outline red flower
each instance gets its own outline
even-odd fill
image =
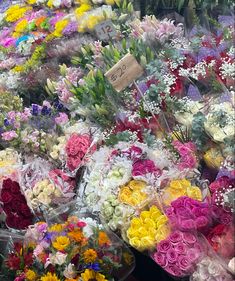
[[[21,250],[23,245],[21,244],[23,243],[19,243],[18,242],[14,243],[14,250],[18,253],[20,253]]]
[[[12,200],[12,196],[10,192],[9,191],[5,191],[3,190],[1,194],[1,200],[4,204],[7,203],[11,202]]]
[[[20,262],[20,257],[16,256],[13,252],[12,254],[10,254],[8,258],[5,263],[6,263],[6,266],[13,270],[18,270],[20,269],[20,265],[21,261]]]
[[[33,263],[33,253],[31,252],[25,255],[24,256],[24,260],[25,266],[29,266],[28,267],[32,265]]]
[[[8,178],[3,181],[3,186],[2,190],[11,190],[11,188],[12,180]]]
[[[13,194],[19,194],[20,192],[20,186],[18,182],[12,181],[11,188],[12,195]]]
[[[27,204],[23,203],[21,203],[20,206],[19,211],[22,215],[26,217],[30,217],[31,216],[31,212]]]
[[[172,95],[181,94],[183,90],[183,84],[181,80],[177,78],[175,83],[174,84],[171,88],[170,94]]]

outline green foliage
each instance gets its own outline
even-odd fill
[[[205,116],[201,112],[197,112],[199,113],[195,114],[193,119],[191,133],[193,142],[195,143],[199,150],[204,150],[209,139],[205,132],[204,124],[206,120]]]

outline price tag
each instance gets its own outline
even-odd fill
[[[123,90],[128,86],[136,79],[140,77],[143,73],[144,71],[143,69],[136,60],[131,54],[127,54],[116,64],[107,72],[106,71],[105,76],[109,81],[118,93],[119,92]]]
[[[117,32],[111,20],[108,20],[96,25],[95,30],[97,37],[101,40],[106,40],[114,38],[117,34]]]

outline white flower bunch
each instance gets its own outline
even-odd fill
[[[231,103],[227,102],[223,102],[225,103],[211,105],[209,113],[206,116],[205,129],[207,133],[211,136],[214,141],[220,142],[224,142],[225,137],[226,138],[233,138],[235,133],[234,124],[235,121],[234,110]]]
[[[200,281],[204,280],[211,281],[232,281],[233,279],[232,277],[219,262],[219,261],[213,258],[208,257],[204,257],[201,261],[197,266],[197,270],[193,273],[190,279],[190,281]]]
[[[49,208],[51,203],[52,203],[55,198],[60,198],[62,194],[60,190],[52,184],[50,182],[48,179],[43,179],[45,180],[40,181],[37,183],[35,185],[32,189],[26,189],[25,194],[27,201],[33,209],[37,209],[38,207],[43,206],[47,208]]]
[[[189,98],[185,97],[178,101],[181,107],[180,110],[176,111],[174,114],[175,117],[178,122],[183,125],[189,127],[191,126],[193,120],[193,116],[197,113],[202,110],[203,106],[202,102],[190,100]]]

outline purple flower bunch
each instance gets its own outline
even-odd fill
[[[211,209],[208,203],[201,202],[185,196],[182,196],[171,202],[171,206],[166,209],[166,213],[172,225],[178,229],[185,231],[193,231],[197,230],[202,232],[207,229],[211,222],[212,218],[211,213]]]
[[[167,239],[163,240],[157,245],[156,250],[152,255],[152,257],[156,263],[166,270],[170,274],[177,277],[182,277],[193,273],[198,262],[203,256],[204,250],[201,242],[198,237],[193,234],[189,232],[183,232],[176,230],[171,233]]]

